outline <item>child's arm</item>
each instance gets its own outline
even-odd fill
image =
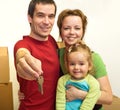
[[[58,81],[56,93],[56,110],[65,110],[66,100],[65,91],[66,91],[65,87],[64,80],[65,75],[61,77],[60,78]]]
[[[89,75],[88,74],[88,78],[87,81],[88,79],[89,90],[87,95],[83,101],[82,106],[81,104],[80,110],[93,110],[94,107],[97,101],[101,94],[100,90],[100,86],[98,82],[93,76]]]

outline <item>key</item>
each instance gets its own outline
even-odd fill
[[[38,80],[37,78],[38,88],[42,95],[43,95],[43,84],[44,80],[43,76],[39,76]]]

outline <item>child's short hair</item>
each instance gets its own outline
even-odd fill
[[[65,57],[64,56],[65,60],[65,65],[67,70],[68,60],[69,53],[70,54],[73,52],[85,52],[86,54],[87,59],[90,67],[91,69],[89,71],[90,74],[93,74],[94,72],[93,64],[92,57],[92,52],[90,48],[82,41],[81,40],[76,43],[72,45],[68,48],[66,48]]]

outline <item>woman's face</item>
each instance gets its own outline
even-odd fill
[[[66,17],[65,17],[62,23],[61,32],[61,36],[64,41],[66,46],[69,46],[76,43],[78,40],[82,38],[83,34],[83,28],[82,19],[78,16],[68,16]]]

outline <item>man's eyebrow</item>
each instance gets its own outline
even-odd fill
[[[38,12],[35,14],[43,14],[43,15],[47,13],[42,12]],[[54,13],[51,13],[47,15],[51,15],[55,16],[55,14]]]
[[[45,14],[42,12],[38,12],[35,14]]]

